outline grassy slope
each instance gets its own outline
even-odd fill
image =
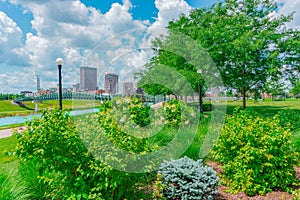
[[[12,104],[9,100],[4,100],[0,101],[0,117],[10,116],[21,115],[26,115],[34,113],[35,108],[35,104],[29,101],[25,102],[22,103],[24,104],[20,106]],[[90,108],[101,105],[100,104],[100,102],[98,102],[90,100],[63,100],[63,108],[66,109],[77,109]],[[57,108],[58,106],[58,101],[56,100],[46,100],[48,101],[43,101],[38,103],[38,109],[41,110]]]
[[[17,160],[17,157],[13,156],[8,156],[7,157],[6,152],[12,152],[14,151],[16,146],[17,140],[13,135],[12,137],[11,137],[0,139],[0,166],[6,163],[8,163]]]

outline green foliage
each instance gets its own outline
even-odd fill
[[[293,86],[292,91],[295,97],[299,97],[300,91],[300,82],[298,81],[294,87]]]
[[[282,111],[278,112],[280,123],[281,126],[284,127],[288,127],[292,131],[299,129],[300,129],[300,111],[299,111],[288,109],[284,110],[280,110]]]
[[[130,174],[116,170],[102,163],[94,158],[87,150],[82,142],[80,137],[69,114],[58,110],[44,112],[40,120],[36,120],[28,122],[28,129],[17,135],[18,142],[16,154],[21,157],[27,162],[32,163],[35,167],[32,172],[28,171],[28,173],[32,173],[34,177],[29,177],[31,182],[39,182],[39,188],[33,189],[43,193],[38,198],[49,199],[61,199],[65,198],[88,199],[122,199],[131,197],[135,192],[136,188],[134,187],[137,182],[142,181],[143,174]],[[90,124],[94,128],[99,127],[94,124]]]
[[[8,172],[2,172],[4,171],[0,170],[0,199],[3,200],[14,200],[18,199],[19,200],[23,200],[28,199],[29,196],[29,192],[20,176],[18,176],[17,171],[13,169],[12,169]]]
[[[159,169],[158,173],[162,175],[162,184],[165,185],[163,192],[167,199],[213,199],[213,195],[217,193],[218,179],[214,170],[211,168],[203,165],[202,160],[195,161],[186,157],[184,157],[178,160],[166,161],[162,163]]]
[[[181,111],[182,113],[181,105],[180,101],[174,100],[172,99],[168,102],[164,102],[163,108],[166,113],[166,123],[171,126],[176,126],[180,125],[182,121],[181,120]]]
[[[202,109],[204,112],[209,111],[213,111],[214,110],[214,106],[212,104],[208,103],[206,104],[202,104]]]
[[[142,102],[136,98],[132,99],[128,98],[123,99],[121,98],[116,98],[110,102],[108,101],[103,104],[101,110],[98,114],[100,127],[103,129],[103,132],[110,141],[119,148],[124,150],[133,152],[138,153],[151,151],[151,148],[148,143],[146,138],[137,138],[134,133],[128,134],[128,132],[132,132],[137,131],[136,135],[141,134],[139,131],[142,126],[148,125],[150,121],[149,114],[149,107],[143,106]]]
[[[227,118],[227,122],[224,127],[222,132],[215,145],[212,154],[215,159],[223,164],[223,171],[222,176],[224,184],[230,186],[230,192],[237,192],[242,191],[249,195],[264,194],[275,188],[282,188],[287,191],[290,185],[296,181],[295,176],[295,171],[293,167],[297,160],[297,153],[292,150],[291,136],[290,129],[281,127],[278,116],[271,118],[263,118],[259,116],[255,117],[251,111],[243,111],[235,110],[233,116]]]
[[[300,189],[296,190],[292,192],[293,196],[293,200],[299,200],[300,198]]]
[[[154,184],[153,189],[154,187],[152,197],[153,200],[164,200],[166,199],[163,194],[163,191],[166,186],[162,183],[162,176],[161,174],[157,174],[157,177]]]
[[[294,70],[299,70],[299,30],[290,30],[283,28],[286,24],[292,20],[292,14],[282,15],[274,17],[269,16],[278,9],[277,1],[253,0],[244,0],[240,1],[228,0],[219,3],[204,9],[194,9],[188,16],[182,15],[179,19],[170,22],[168,27],[169,33],[167,37],[158,39],[154,43],[157,47],[157,53],[152,59],[148,66],[160,64],[166,65],[180,72],[192,85],[195,91],[200,81],[195,79],[198,74],[196,72],[200,65],[204,75],[205,83],[212,72],[211,64],[208,60],[208,56],[212,58],[220,73],[225,86],[238,90],[245,97],[246,92],[253,88],[258,89],[262,88],[270,77],[281,77],[281,73],[279,69],[283,67],[283,63],[291,66],[291,70],[287,72],[292,76]],[[188,36],[208,51],[209,55],[197,50],[192,51],[193,46],[189,44],[184,36]],[[184,49],[190,55],[179,55],[177,49]],[[179,33],[183,34],[180,39],[175,37]],[[191,63],[190,61],[195,59],[199,63]],[[282,51],[287,55],[282,59]],[[246,105],[245,98],[243,98],[244,104]],[[150,70],[144,73],[149,73]]]

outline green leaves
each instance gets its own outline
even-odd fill
[[[249,111],[242,111],[236,110],[234,114],[228,118],[223,130],[213,149],[212,154],[214,158],[223,164],[223,181],[230,186],[230,192],[237,192],[242,191],[249,195],[262,194],[269,192],[273,189],[278,187],[287,190],[290,185],[296,181],[294,168],[293,167],[296,163],[298,154],[291,149],[291,134],[288,128],[280,126],[278,115],[271,119],[269,118],[265,119],[259,116],[255,117],[256,114]]]

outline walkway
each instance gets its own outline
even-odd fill
[[[0,130],[0,139],[2,138],[6,138],[12,136],[12,133],[16,130],[18,130],[19,133],[20,131],[24,130],[25,127],[18,127],[16,128],[6,129]]]

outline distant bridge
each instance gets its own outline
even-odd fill
[[[73,100],[71,99],[82,100],[95,100],[104,101],[109,100],[115,96],[117,95],[98,94],[81,93],[77,92],[63,92],[62,95],[62,99]],[[50,100],[54,100],[58,99],[58,93],[52,93],[50,94],[45,94],[37,96],[19,97],[13,100],[15,103],[19,103],[25,101],[39,101]]]

